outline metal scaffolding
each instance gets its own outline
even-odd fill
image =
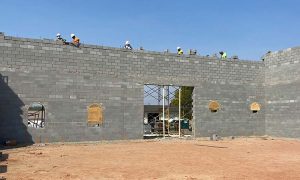
[[[181,120],[186,117],[187,114],[192,113],[192,109],[188,112],[187,112],[184,104],[182,104],[181,97],[181,86],[164,85],[160,85],[146,84],[144,88],[144,105],[155,105],[162,108],[154,116],[153,113],[146,118],[154,119],[155,121],[151,128],[156,133],[164,137],[167,135],[175,135],[180,136],[182,135],[181,130]],[[179,103],[175,105],[173,101],[179,101]],[[170,124],[171,119],[176,124]],[[177,113],[174,113],[174,109],[176,109],[178,108]],[[174,134],[174,128],[178,132]],[[172,126],[172,132],[170,127]],[[146,116],[146,114],[143,115]],[[191,120],[193,119],[188,119]]]

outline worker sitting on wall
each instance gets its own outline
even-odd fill
[[[222,51],[218,53],[221,55],[221,59],[226,59],[227,57],[227,53]]]
[[[177,47],[177,53],[178,55],[182,55],[183,53],[183,49],[182,51],[181,47]]]
[[[133,49],[132,46],[131,46],[129,41],[126,41],[125,45],[124,46],[125,49],[132,50]]]
[[[75,36],[75,34],[71,34],[71,38],[73,39],[71,43],[71,45],[76,46],[74,47],[79,47],[80,45],[80,39]]]
[[[60,33],[57,33],[56,38],[56,42],[58,42],[63,44],[67,44],[66,39],[64,39],[62,38]]]

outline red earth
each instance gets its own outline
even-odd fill
[[[27,147],[11,149],[2,151],[8,158],[0,163],[1,167],[7,167],[7,172],[0,175],[10,180],[40,180],[67,179],[71,180],[116,179],[184,179],[188,180],[205,179],[226,179],[230,180],[235,179],[294,179],[300,179],[300,141],[288,139],[274,139],[273,138],[237,138],[233,140],[210,141],[202,139],[187,140],[177,139],[122,141],[101,142],[93,143],[37,144]]]

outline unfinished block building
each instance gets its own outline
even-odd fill
[[[296,138],[300,138],[300,90],[300,75],[300,48],[295,48],[267,54],[264,61],[222,60],[216,58],[193,55],[187,55],[179,56],[175,54],[143,51],[130,51],[123,49],[83,44],[80,48],[59,44],[54,41],[11,37],[0,33],[0,141],[14,139],[21,143],[40,142],[117,140],[128,139],[143,139],[144,84],[187,86],[194,87],[193,96],[193,134],[197,137],[206,137],[215,134],[223,136],[256,136],[267,135]],[[217,102],[220,106],[217,111],[210,111],[209,106],[210,102]],[[250,108],[253,103],[258,104],[259,108],[255,110]]]

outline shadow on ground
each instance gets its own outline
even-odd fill
[[[199,145],[197,144],[196,146],[208,147],[213,148],[229,148],[227,147],[219,146],[205,145]]]

